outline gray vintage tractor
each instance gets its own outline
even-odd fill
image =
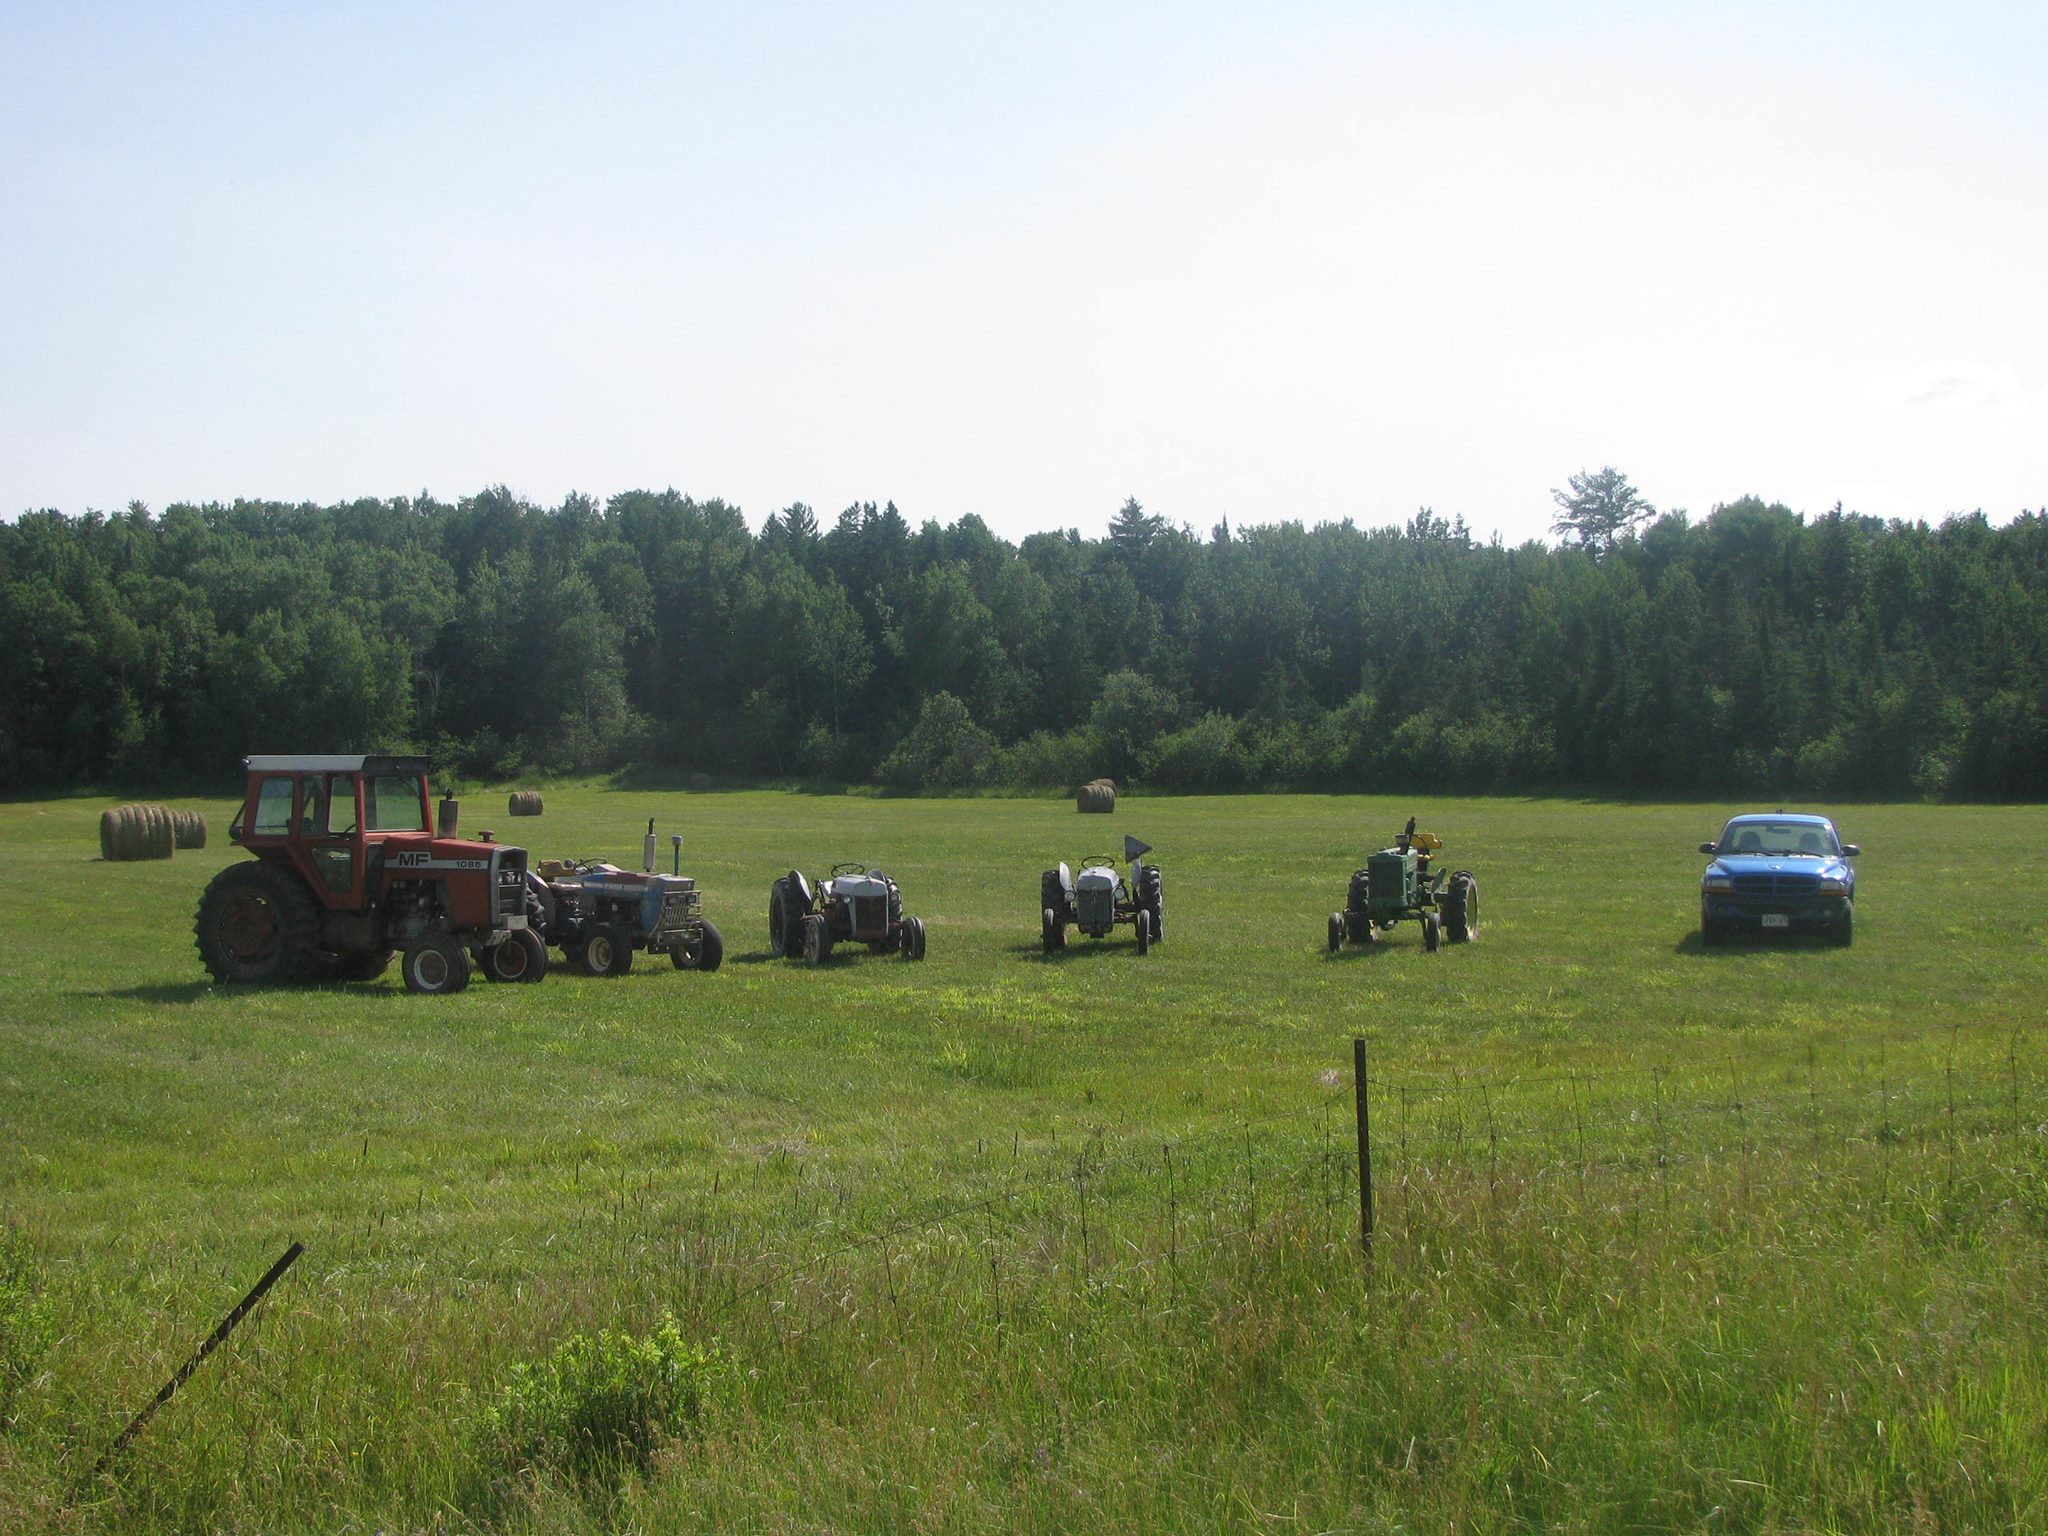
[[[1152,848],[1136,838],[1125,836],[1124,857],[1131,863],[1128,881],[1106,855],[1085,859],[1077,875],[1064,862],[1041,875],[1041,932],[1043,953],[1050,954],[1066,949],[1069,925],[1093,938],[1107,937],[1119,924],[1133,927],[1138,954],[1145,955],[1164,935],[1163,877],[1157,865],[1139,862]]]
[[[1444,939],[1461,944],[1477,938],[1480,924],[1480,898],[1477,878],[1464,869],[1447,873],[1431,868],[1433,858],[1444,846],[1441,838],[1418,830],[1412,816],[1391,847],[1370,855],[1365,866],[1351,875],[1344,909],[1328,916],[1328,948],[1334,954],[1346,940],[1369,945],[1403,919],[1420,922],[1425,951],[1435,952]]]
[[[920,961],[925,958],[925,926],[919,918],[904,916],[898,884],[881,870],[856,863],[835,864],[828,878],[814,882],[795,869],[772,884],[768,912],[770,951],[776,957],[802,958],[808,965],[823,965],[837,943],[864,942],[872,954],[898,952],[905,960]]]

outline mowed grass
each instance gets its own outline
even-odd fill
[[[0,1527],[91,1530],[734,1529],[2042,1529],[2048,1522],[2048,1077],[2042,1047],[2048,928],[2038,893],[2048,822],[2040,808],[1842,807],[1836,820],[1864,849],[1856,945],[1697,946],[1695,845],[1737,807],[1305,796],[1123,800],[1115,817],[1080,817],[1064,802],[673,793],[566,786],[534,821],[472,796],[463,821],[547,854],[639,860],[640,831],[678,832],[728,954],[715,976],[641,962],[629,976],[411,998],[397,983],[255,992],[211,987],[191,946],[192,907],[226,847],[227,805],[207,804],[214,846],[158,865],[98,862],[93,799],[0,805],[0,1218],[29,1239],[60,1331],[0,1435]],[[650,1327],[667,1311],[731,1364],[731,1390],[647,1475],[597,1489],[487,1465],[473,1425],[513,1370],[578,1330]],[[1348,871],[1414,813],[1482,883],[1482,942],[1425,956],[1413,924],[1369,951],[1323,952]],[[882,864],[930,931],[923,965],[843,951],[822,971],[766,959],[768,882],[844,858]],[[1153,843],[1166,876],[1167,939],[1142,961],[1127,938],[1039,955],[1038,871],[1119,848],[1126,831]],[[105,1477],[86,1476],[99,1452],[291,1239],[307,1256]],[[1370,1265],[1358,1259],[1349,1082],[1352,1037],[1370,1043],[1381,1229]]]

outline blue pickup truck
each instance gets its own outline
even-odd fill
[[[1831,820],[1817,815],[1778,812],[1738,815],[1727,822],[1717,841],[1700,843],[1698,851],[1712,858],[1701,879],[1700,941],[1708,947],[1735,933],[1756,934],[1799,930],[1822,933],[1839,947],[1852,943],[1856,872],[1848,861],[1861,851],[1857,846],[1842,843]]]

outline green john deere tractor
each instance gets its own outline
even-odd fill
[[[1475,877],[1467,870],[1445,873],[1430,867],[1443,845],[1441,838],[1418,830],[1412,816],[1392,847],[1370,855],[1365,866],[1351,875],[1345,908],[1328,916],[1328,947],[1333,954],[1347,941],[1369,945],[1403,919],[1420,921],[1425,951],[1435,952],[1444,939],[1461,944],[1477,938],[1480,924],[1480,891]]]

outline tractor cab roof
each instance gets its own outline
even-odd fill
[[[430,772],[430,760],[423,756],[344,754],[289,754],[285,755],[252,755],[243,759],[245,771],[272,773],[357,773],[414,777]]]

